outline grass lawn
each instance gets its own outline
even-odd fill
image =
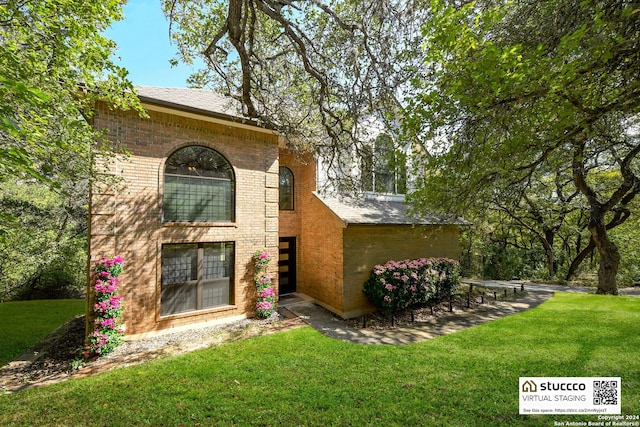
[[[57,328],[75,316],[84,313],[86,301],[77,299],[75,300],[48,300],[8,302],[0,303],[0,366],[3,366],[20,355]]]
[[[555,298],[534,309],[450,335],[408,346],[363,346],[328,338],[308,327],[242,341],[188,354],[0,397],[0,425],[90,425],[94,426],[149,425],[187,426],[232,425],[404,426],[411,425],[444,426],[553,426],[555,421],[597,421],[597,415],[569,416],[518,416],[518,378],[524,376],[622,376],[622,414],[640,414],[640,299],[559,293]]]

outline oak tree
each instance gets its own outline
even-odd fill
[[[96,98],[104,99],[116,106],[138,108],[132,85],[128,80],[126,70],[114,64],[111,57],[116,45],[101,34],[113,22],[122,18],[122,2],[118,0],[91,2],[80,0],[0,0],[0,180],[12,178],[33,178],[63,192],[66,183],[96,178],[96,173],[91,163],[91,156],[100,139],[100,132],[92,128],[90,121],[91,105]],[[0,215],[0,232],[14,222],[7,212]]]
[[[421,66],[419,51],[421,41],[420,26],[427,12],[420,0],[195,0],[163,0],[165,12],[172,22],[171,32],[178,49],[178,60],[190,62],[197,57],[204,59],[206,67],[193,75],[188,82],[197,87],[208,87],[231,96],[242,104],[244,115],[276,129],[286,137],[290,147],[322,154],[332,166],[337,177],[344,179],[352,175],[350,170],[341,170],[341,165],[351,165],[365,155],[363,141],[371,140],[371,119],[376,120],[376,131],[397,128],[403,93],[416,68]]]
[[[638,124],[640,109],[640,9],[636,2],[620,0],[585,0],[578,3],[565,0],[534,1],[516,0],[508,2],[433,2],[433,18],[424,25],[426,72],[414,80],[416,94],[407,110],[407,128],[423,148],[415,163],[422,165],[422,177],[413,198],[416,205],[451,212],[462,212],[502,194],[525,189],[536,174],[550,168],[570,171],[572,181],[589,211],[588,229],[599,256],[598,293],[617,294],[616,275],[620,261],[619,250],[609,236],[607,224],[629,218],[629,204],[640,190],[637,155],[640,151]],[[616,171],[618,177],[613,187],[600,185],[594,173],[599,170]]]

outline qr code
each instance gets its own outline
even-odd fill
[[[615,381],[593,381],[593,388],[594,392],[593,403],[595,405],[618,405],[618,382],[614,380]]]

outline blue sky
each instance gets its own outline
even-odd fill
[[[169,23],[162,12],[159,0],[130,0],[124,7],[125,20],[114,23],[105,35],[117,43],[116,63],[128,69],[130,80],[137,85],[172,87],[186,87],[186,78],[195,70],[183,64],[172,68],[168,61],[175,56],[176,48],[170,43],[169,34]]]

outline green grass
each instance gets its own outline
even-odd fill
[[[16,358],[54,330],[78,314],[85,313],[85,300],[42,300],[38,301],[0,302],[0,367]]]
[[[219,347],[0,397],[0,425],[89,425],[98,426],[139,425],[249,425],[388,426],[392,425],[463,426],[550,426],[556,421],[597,421],[597,415],[571,416],[518,416],[518,378],[524,376],[622,376],[622,414],[640,414],[640,299],[559,293],[555,298],[534,309],[450,335],[408,346],[364,346],[327,338],[308,327],[223,345]]]

